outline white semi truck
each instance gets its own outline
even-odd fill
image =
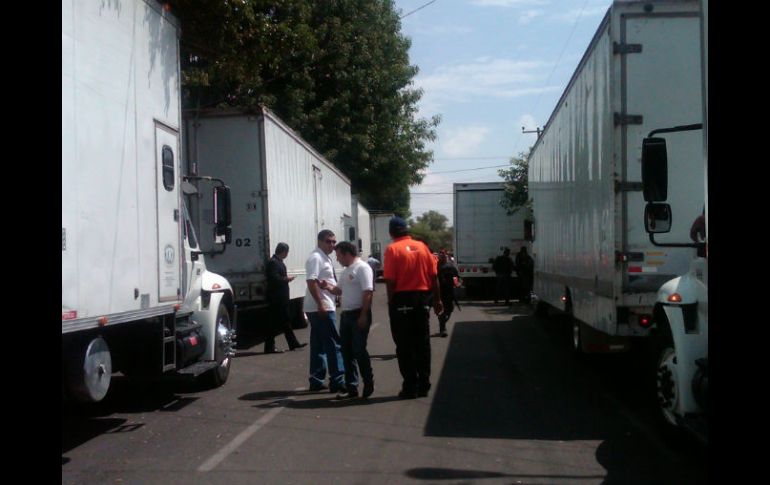
[[[395,216],[394,212],[380,211],[370,211],[371,231],[371,254],[382,263],[385,250],[392,241],[389,231],[389,220]]]
[[[624,351],[629,348],[630,338],[649,336],[657,291],[664,282],[687,272],[693,249],[680,247],[662,248],[651,244],[639,215],[644,209],[641,178],[642,139],[655,128],[701,122],[701,75],[699,7],[697,1],[672,0],[652,2],[613,2],[529,156],[529,192],[533,200],[534,221],[535,292],[542,310],[544,303],[566,312],[572,319],[574,350],[579,353]],[[704,185],[692,183],[687,174],[702,173],[701,138],[698,132],[681,133],[671,155],[679,160],[669,193],[683,220],[694,220],[703,210]],[[679,241],[689,237],[689,227],[679,226],[666,235],[662,242]]]
[[[227,279],[208,271],[191,225],[183,194],[191,187],[183,180],[180,159],[181,100],[177,20],[155,0],[124,0],[118,1],[62,0],[62,380],[64,397],[85,402],[99,401],[107,395],[114,370],[130,376],[181,373],[209,380],[214,385],[224,384],[229,374],[234,341],[233,294]],[[220,241],[227,242],[229,190],[220,183],[213,196],[220,209],[214,225]]]
[[[224,275],[234,287],[237,311],[266,307],[266,264],[280,241],[290,246],[289,256],[284,260],[288,275],[297,277],[289,284],[292,314],[296,326],[304,326],[302,303],[306,288],[305,276],[305,260],[317,244],[317,233],[324,229],[331,229],[339,240],[345,240],[352,224],[352,208],[350,180],[267,108],[260,108],[252,113],[219,110],[192,112],[187,117],[186,146],[190,173],[205,173],[228,181],[232,190],[232,244],[223,253],[212,255],[208,264],[214,270]],[[200,227],[211,223],[215,211],[210,198],[199,198],[192,209],[195,226]],[[212,233],[204,232],[201,237],[204,247],[213,244]],[[333,258],[339,275],[343,268]]]
[[[371,217],[369,212],[366,207],[361,204],[358,196],[352,195],[352,209],[353,213],[352,220],[353,233],[348,228],[348,240],[357,246],[358,250],[363,253],[364,260],[369,256],[371,249]]]
[[[495,273],[492,267],[494,258],[502,254],[504,248],[509,248],[512,261],[521,247],[531,248],[526,238],[526,225],[530,217],[529,211],[525,206],[510,216],[501,204],[505,190],[505,182],[485,182],[483,183],[454,183],[453,188],[454,236],[454,254],[459,273],[468,292],[489,296],[493,295]]]
[[[682,135],[691,131],[703,130],[701,155],[704,192],[705,197],[691,202],[703,204],[704,212],[700,222],[704,235],[708,235],[708,199],[707,195],[708,147],[708,0],[701,0],[702,38],[702,92],[703,124],[698,124],[660,128],[652,131],[643,141],[642,164],[642,179],[646,204],[644,218],[646,231],[650,234],[650,242],[660,248],[689,247],[694,252],[688,273],[667,282],[659,289],[653,311],[656,389],[660,413],[667,423],[686,428],[708,442],[708,272],[706,240],[694,230],[695,242],[660,243],[656,235],[668,233],[672,228],[674,212],[679,213],[681,207],[667,203],[670,177],[684,179],[693,184],[701,183],[697,173],[683,173],[678,169],[683,160],[668,157],[668,148],[676,147]],[[683,219],[678,225],[690,228],[690,221]],[[671,185],[677,189],[679,180],[675,180]]]

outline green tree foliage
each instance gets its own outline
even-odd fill
[[[417,105],[422,93],[411,85],[418,68],[409,65],[408,50],[411,42],[400,34],[400,21],[392,0],[176,0],[171,2],[182,28],[182,57],[183,107],[188,110],[229,107],[250,109],[263,104],[273,111],[351,179],[353,191],[360,194],[362,203],[369,209],[391,210],[407,215],[409,204],[409,186],[422,182],[421,171],[431,163],[433,154],[425,145],[434,140],[439,118],[417,119]]]
[[[438,212],[432,210],[413,220],[409,219],[409,230],[413,238],[418,239],[426,243],[433,252],[437,251],[443,248],[452,251],[453,243],[453,228],[447,228],[448,217]]]
[[[532,199],[529,198],[528,191],[528,155],[522,152],[516,157],[510,159],[511,167],[505,169],[501,169],[497,172],[505,181],[505,189],[503,198],[500,202],[510,216],[523,207],[528,208],[531,212],[532,206]]]

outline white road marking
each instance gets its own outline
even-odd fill
[[[230,454],[237,449],[250,437],[266,424],[268,423],[286,407],[282,405],[267,412],[254,423],[240,433],[229,443],[202,464],[197,470],[200,472],[207,472],[212,470]],[[291,401],[295,397],[288,397],[283,401]],[[303,387],[294,389],[300,391],[306,389]]]

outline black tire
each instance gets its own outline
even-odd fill
[[[671,331],[666,318],[657,320],[658,330],[653,338],[653,350],[652,361],[654,366],[652,378],[654,385],[656,412],[658,419],[669,431],[677,427],[673,411],[677,401],[678,388],[667,362],[676,361],[676,352]]]
[[[229,313],[224,304],[220,304],[217,314],[215,333],[214,360],[218,363],[217,367],[204,374],[206,382],[209,386],[213,388],[222,386],[228,379],[232,360],[230,353],[234,347],[229,335],[232,330],[232,324],[230,320]]]

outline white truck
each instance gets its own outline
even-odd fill
[[[698,157],[702,164],[704,198],[688,202],[704,205],[703,219],[699,221],[705,234],[708,228],[707,166],[708,154],[708,67],[708,0],[701,0],[702,76],[702,96],[703,124],[669,127],[653,130],[643,141],[642,164],[642,177],[645,199],[648,203],[644,211],[645,229],[650,235],[650,240],[657,248],[688,247],[696,250],[688,272],[665,283],[658,291],[653,316],[654,355],[656,392],[661,416],[668,424],[685,427],[707,443],[708,439],[708,272],[706,243],[695,233],[695,242],[662,243],[657,241],[656,234],[665,234],[671,230],[674,211],[679,213],[681,206],[664,203],[667,199],[669,171],[678,179],[684,179],[689,183],[698,183],[698,172],[682,173],[678,167],[683,161],[672,157],[670,163],[667,155],[669,147],[676,147],[685,133],[702,129],[702,151]],[[690,221],[684,219],[679,225],[690,228]],[[672,185],[677,190],[681,190],[677,179]]]
[[[64,398],[86,402],[100,401],[108,392],[113,371],[120,371],[129,376],[181,373],[206,379],[218,386],[227,380],[233,353],[233,293],[226,279],[206,270],[183,200],[184,183],[180,160],[181,102],[177,20],[153,0],[126,0],[106,3],[87,0],[62,0],[62,383]],[[215,227],[222,240],[228,232],[227,187],[217,187],[213,195],[220,207]]]
[[[392,241],[389,231],[389,220],[395,216],[394,212],[370,211],[371,229],[371,254],[382,263],[385,250]]]
[[[191,173],[204,172],[228,181],[232,190],[232,231],[233,243],[226,251],[212,256],[208,266],[226,277],[234,287],[237,311],[266,307],[266,264],[280,241],[290,246],[289,256],[284,260],[288,275],[297,277],[290,283],[291,312],[297,326],[304,326],[302,303],[306,288],[305,276],[305,260],[317,244],[317,233],[324,229],[331,229],[339,240],[346,240],[346,226],[351,227],[352,211],[350,180],[267,108],[260,108],[254,113],[220,110],[192,112],[187,119],[186,144]],[[192,209],[196,228],[210,223],[215,212],[210,199],[200,198]],[[212,244],[212,232],[203,232],[201,238],[205,246]],[[343,269],[333,259],[339,273]]]
[[[534,288],[540,310],[547,303],[571,316],[575,353],[627,351],[631,337],[648,337],[658,290],[663,283],[688,271],[692,248],[659,248],[650,242],[639,214],[644,210],[641,177],[642,139],[655,128],[701,121],[699,7],[697,1],[674,0],[653,2],[613,2],[529,156],[529,191],[534,203]],[[702,210],[704,185],[691,183],[691,174],[702,173],[701,141],[699,133],[681,133],[672,154],[680,162],[677,166],[677,176],[670,178],[672,203],[678,207],[683,220],[694,220]],[[689,227],[675,227],[662,242],[682,240],[689,237]]]
[[[522,246],[530,248],[525,236],[525,226],[530,216],[527,208],[521,208],[510,216],[501,204],[505,189],[505,182],[486,182],[482,183],[454,183],[453,188],[454,241],[454,253],[458,271],[469,294],[493,295],[495,274],[492,268],[492,262],[506,247],[510,250],[512,260]]]
[[[356,245],[358,249],[363,255],[364,260],[368,259],[371,249],[371,217],[369,211],[360,202],[358,196],[352,195],[352,212],[353,212],[351,224],[352,224],[353,232],[348,229],[348,240]]]

